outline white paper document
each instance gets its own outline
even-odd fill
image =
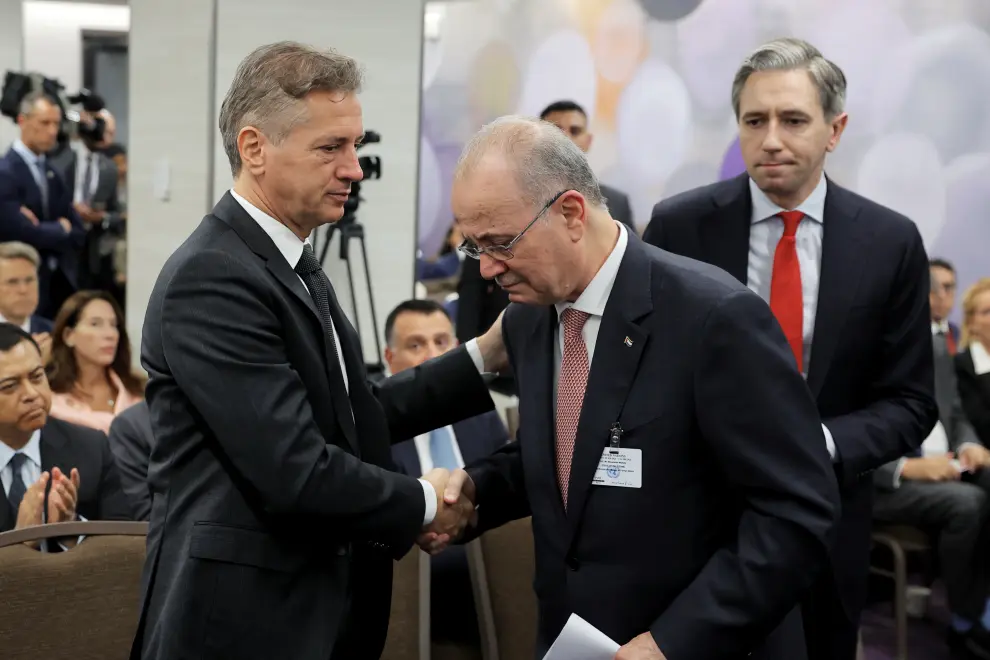
[[[558,637],[542,660],[612,660],[621,646],[573,612]]]

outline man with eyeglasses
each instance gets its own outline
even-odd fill
[[[455,171],[451,205],[465,239],[462,250],[480,263],[481,273],[504,288],[512,301],[503,317],[503,336],[519,385],[520,423],[517,441],[453,474],[444,493],[447,502],[465,494],[477,507],[462,542],[515,519],[532,516],[536,556],[535,588],[539,603],[538,658],[548,650],[573,612],[621,645],[616,660],[726,660],[746,657],[794,660],[805,655],[796,603],[827,558],[829,535],[837,514],[838,492],[815,406],[768,306],[755,294],[719,269],[649,247],[610,214],[584,154],[558,130],[533,118],[505,117],[485,127],[467,144]],[[441,552],[447,539],[426,533],[420,542],[430,552]]]

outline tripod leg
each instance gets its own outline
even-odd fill
[[[361,244],[361,248],[368,291],[370,309],[371,313],[372,329],[375,341],[376,353],[376,364],[382,367],[382,350],[380,338],[377,331],[378,326],[373,295],[373,286],[372,286],[370,269],[363,232],[359,237]]]

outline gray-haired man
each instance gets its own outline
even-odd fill
[[[732,93],[746,175],[684,193],[658,204],[643,239],[664,249],[721,267],[768,301],[789,342],[795,364],[805,375],[823,421],[825,441],[841,487],[842,511],[828,569],[821,574],[803,608],[808,653],[812,660],[854,660],[859,617],[865,602],[872,512],[872,470],[917,449],[937,421],[930,328],[928,262],[919,232],[911,220],[836,185],[824,175],[825,156],[836,148],[848,119],[844,109],[846,79],[841,70],[807,42],[782,38],[759,47],[746,59],[735,78]]]

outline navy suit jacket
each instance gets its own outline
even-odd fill
[[[48,202],[46,215],[41,192],[28,165],[17,152],[12,149],[0,160],[0,242],[11,241],[21,241],[35,247],[42,255],[43,263],[39,273],[44,297],[45,283],[50,270],[47,264],[54,258],[58,267],[73,285],[77,285],[78,275],[79,253],[85,239],[85,229],[72,204],[71,189],[46,159],[45,171],[48,183]],[[39,221],[37,227],[21,212],[21,207],[29,208]],[[59,218],[67,218],[73,225],[73,230],[67,233],[58,222]]]
[[[32,334],[37,333],[50,333],[53,328],[53,323],[48,319],[38,315],[32,315],[30,319],[30,331]]]
[[[822,255],[816,319],[807,381],[822,420],[833,436],[839,459],[835,466],[841,488],[842,512],[831,561],[839,596],[854,621],[865,603],[872,516],[873,470],[919,448],[939,418],[934,389],[934,369],[929,302],[930,277],[927,255],[917,226],[907,218],[829,181],[824,210]],[[746,284],[752,208],[747,174],[683,193],[657,203],[642,240],[665,250],[712,264]]]

